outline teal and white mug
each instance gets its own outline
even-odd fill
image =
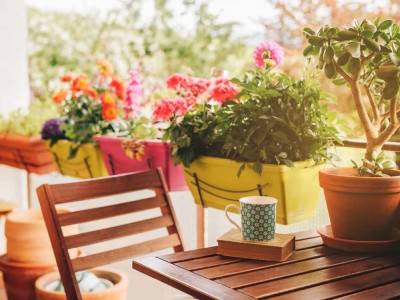
[[[265,196],[251,196],[247,197],[239,198],[240,206],[232,204],[227,205],[225,209],[225,215],[230,222],[241,231],[243,240],[256,241],[268,241],[273,240],[275,235],[276,215],[276,207],[277,199]],[[240,226],[229,217],[228,210],[231,208],[235,208],[240,213],[242,226]]]

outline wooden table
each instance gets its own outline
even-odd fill
[[[156,257],[137,259],[133,261],[133,268],[197,298],[204,299],[242,300],[271,298],[278,299],[322,299],[343,297],[343,299],[381,299],[395,297],[400,297],[400,253],[382,255],[344,252],[324,246],[321,239],[315,231],[296,233],[296,251],[287,261],[280,263],[224,257],[216,254],[217,247],[206,248]]]

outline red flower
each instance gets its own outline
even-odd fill
[[[195,97],[205,92],[210,86],[210,81],[205,79],[199,78],[191,78],[189,81],[189,89],[190,91]]]
[[[116,105],[114,104],[111,104],[103,106],[102,112],[102,116],[104,120],[110,121],[116,119],[118,116],[118,109]]]
[[[177,116],[184,115],[188,109],[189,107],[187,102],[186,99],[185,99],[181,97],[177,97],[173,99],[167,97],[165,98],[159,99],[159,101],[155,107],[153,111],[153,119],[156,121],[165,121],[169,119],[173,116]]]
[[[64,74],[64,75],[60,77],[60,81],[63,82],[70,82],[72,80],[72,76],[69,74]]]
[[[91,88],[89,88],[83,92],[88,95],[89,95],[93,98],[96,99],[98,98],[98,94],[97,93],[95,89],[94,91],[94,89],[90,87]]]
[[[88,89],[89,87],[89,82],[88,78],[84,75],[81,75],[77,77],[72,81],[71,89],[76,92],[80,91],[84,91]]]
[[[105,92],[100,95],[100,99],[101,103],[105,106],[114,105],[116,104],[116,95],[114,93],[110,92]]]
[[[188,78],[180,74],[173,74],[166,80],[167,87],[177,91],[182,90],[187,90],[189,86],[189,82]]]
[[[110,86],[115,89],[114,90],[116,94],[121,100],[125,100],[126,96],[126,92],[124,83],[120,78],[114,77],[112,80]]]
[[[59,91],[53,94],[52,99],[55,103],[59,104],[67,97],[68,93],[68,91],[64,89],[60,89]]]
[[[235,85],[228,80],[228,79],[221,78],[216,80],[213,87],[211,88],[210,93],[210,98],[211,98],[218,102],[223,103],[228,100],[233,100],[235,97],[239,90],[236,85]]]

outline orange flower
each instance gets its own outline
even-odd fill
[[[84,91],[88,89],[89,89],[89,82],[88,78],[84,75],[81,75],[77,77],[72,81],[72,84],[71,89],[76,92],[80,91]]]
[[[90,87],[91,88],[86,89],[84,92],[84,93],[89,95],[93,98],[96,99],[98,98],[98,94],[97,93],[95,89],[94,91],[94,89]]]
[[[100,75],[104,76],[105,77],[111,75],[113,72],[112,66],[111,65],[107,60],[103,59],[99,60],[98,59],[96,63],[100,70]]]
[[[116,97],[114,93],[110,92],[105,92],[100,95],[100,99],[103,105],[106,106],[111,105],[115,105],[116,103]]]
[[[52,98],[55,103],[59,104],[67,97],[68,93],[68,91],[64,89],[60,89],[59,91],[53,94]]]
[[[103,119],[109,121],[116,119],[118,116],[118,110],[116,106],[117,105],[111,105],[111,104],[103,107],[102,112]]]
[[[110,86],[114,88],[116,94],[121,100],[125,100],[126,97],[126,93],[124,83],[121,79],[117,77],[113,77],[113,78],[111,82]]]
[[[64,75],[60,77],[60,81],[63,82],[70,82],[72,80],[72,76],[69,74],[64,74]]]

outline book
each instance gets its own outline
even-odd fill
[[[291,254],[295,251],[295,236],[290,234],[283,234],[275,233],[275,239],[270,241],[248,241],[242,239],[241,231],[237,229],[231,229],[219,238],[217,239],[218,245],[217,253],[224,256],[228,256],[242,258],[263,260],[270,261],[284,261],[289,258]]]

